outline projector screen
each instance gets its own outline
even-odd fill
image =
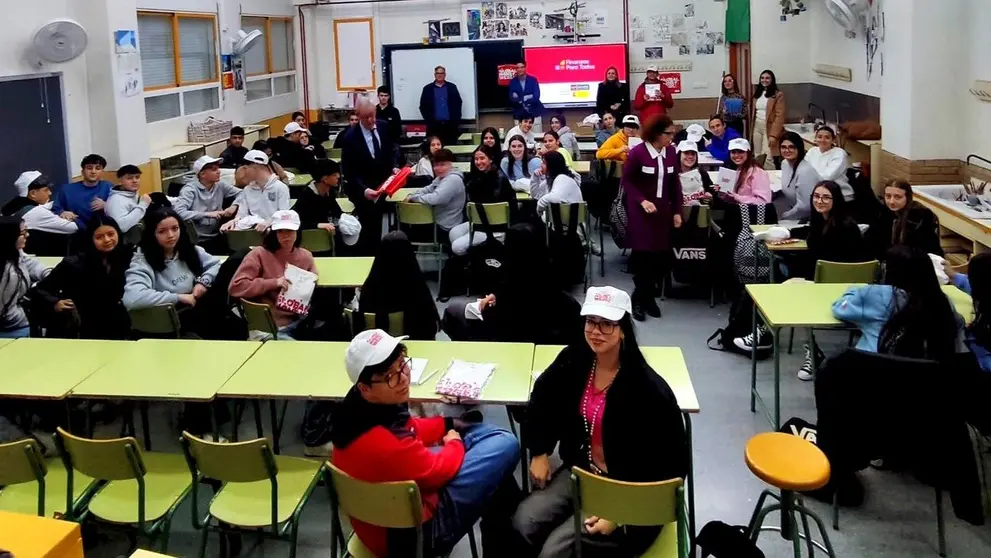
[[[598,84],[605,79],[605,72],[611,65],[617,68],[619,80],[625,82],[627,78],[627,52],[625,44],[605,44],[532,47],[523,48],[528,74],[535,76],[539,80],[541,101],[547,107],[575,107],[595,105]]]

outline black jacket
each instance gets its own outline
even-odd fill
[[[869,248],[865,242],[858,226],[852,219],[847,219],[825,230],[812,225],[792,229],[792,238],[807,238],[808,250],[804,255],[803,262],[800,266],[799,275],[810,280],[814,278],[816,262],[820,260],[849,263],[870,261],[874,258]]]
[[[272,160],[276,162],[284,168],[295,169],[302,173],[309,173],[316,158],[315,150],[306,149],[301,145],[291,141],[284,137],[276,137],[269,140],[269,145],[273,151]]]
[[[600,117],[606,112],[610,112],[615,116],[617,123],[617,127],[621,126],[621,121],[624,116],[630,113],[630,91],[628,83],[618,82],[611,83],[603,81],[599,84],[596,101],[596,112]],[[613,110],[610,106],[617,103],[621,104],[618,110]]]
[[[419,107],[423,120],[429,123],[437,121],[435,115],[434,88],[437,87],[433,81],[423,87],[420,98]],[[455,124],[459,124],[462,119],[462,108],[463,102],[457,87],[454,83],[448,82],[444,82],[448,92],[448,106],[450,118],[446,121]]]
[[[374,204],[365,198],[364,193],[365,188],[376,189],[392,174],[392,169],[398,166],[398,153],[395,143],[388,134],[380,132],[389,129],[385,121],[378,121],[375,127],[379,130],[380,150],[375,156],[368,149],[360,124],[349,129],[341,142],[342,154],[341,163],[343,175],[345,179],[345,192],[360,213]]]
[[[895,238],[897,220],[895,212],[885,209],[879,216],[877,222],[871,225],[867,232],[866,237],[876,257],[880,260],[885,259],[887,251],[893,246],[902,244],[931,254],[943,255],[943,250],[940,244],[939,229],[939,220],[933,212],[920,204],[914,202],[907,210],[904,225],[904,231]]]
[[[394,142],[397,142],[402,134],[402,119],[400,113],[396,107],[390,103],[384,110],[380,105],[376,105],[376,116],[377,120],[387,122],[388,128],[390,135]]]
[[[221,161],[219,165],[223,168],[232,168],[236,169],[246,164],[244,157],[249,150],[243,146],[238,146],[228,145],[226,149],[220,154]]]
[[[301,229],[315,229],[320,223],[331,223],[340,218],[342,211],[336,198],[332,192],[325,196],[319,194],[309,185],[304,188],[300,189],[297,201],[293,208],[300,217]]]
[[[569,345],[573,343],[584,343],[583,330],[584,319],[580,314],[581,306],[570,293],[560,290],[543,290],[539,293],[532,291],[528,293],[515,292],[502,288],[495,291],[497,304],[489,306],[483,311],[483,322],[489,326],[493,341],[504,342],[516,342],[549,345]],[[540,312],[534,313],[534,300],[539,300]]]

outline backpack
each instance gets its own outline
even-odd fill
[[[467,267],[468,273],[468,288],[470,293],[486,295],[495,291],[501,285],[503,278],[502,264],[506,254],[505,246],[494,236],[482,203],[475,203],[478,215],[481,222],[480,228],[486,235],[486,240],[483,244],[469,247]]]
[[[716,558],[765,558],[764,554],[749,537],[746,528],[742,526],[732,526],[720,521],[712,521],[703,526],[697,536],[696,541],[701,550],[701,556],[705,558],[712,556]]]
[[[569,219],[566,228],[562,223],[560,209],[566,205],[561,204],[551,207],[549,213],[551,217],[553,227],[550,229],[548,247],[550,255],[551,267],[555,274],[559,285],[568,290],[574,285],[581,283],[585,280],[586,261],[586,251],[578,232],[578,225],[579,203],[566,204],[569,209]]]
[[[770,266],[770,253],[763,243],[758,244],[750,229],[751,225],[778,223],[776,213],[772,204],[758,205],[739,204],[740,228],[736,236],[735,248],[733,252],[734,270],[736,277],[741,284],[768,282],[769,278]],[[760,251],[755,261],[755,249]]]
[[[728,322],[724,327],[716,330],[707,340],[707,345],[710,349],[737,353],[749,357],[751,356],[751,351],[741,349],[734,344],[733,339],[742,337],[752,333],[753,303],[750,297],[746,292],[742,290],[734,301],[730,309]],[[756,357],[759,361],[772,356],[772,349],[756,349]],[[716,347],[711,343],[716,340]]]
[[[609,222],[611,235],[618,248],[622,249],[626,249],[625,240],[627,232],[628,217],[625,205],[625,197],[622,183],[620,183],[616,196],[612,203],[609,214]]]

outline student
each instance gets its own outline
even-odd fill
[[[252,150],[244,158],[249,164],[243,168],[250,183],[241,192],[235,202],[238,208],[234,219],[225,223],[220,227],[220,231],[236,230],[239,226],[237,222],[247,217],[252,217],[264,221],[253,226],[260,232],[264,232],[267,228],[272,216],[276,211],[290,209],[289,189],[275,174],[267,156],[260,151]],[[245,226],[239,228],[251,228]]]
[[[843,192],[843,196],[847,202],[854,200],[854,191],[846,175],[848,164],[847,154],[842,148],[835,146],[835,131],[828,125],[823,124],[818,127],[815,134],[816,145],[807,151],[805,160],[809,162],[823,180],[832,181],[838,184]]]
[[[630,138],[639,137],[640,125],[640,121],[636,115],[625,115],[622,120],[622,129],[606,140],[599,148],[596,153],[596,158],[599,160],[625,161],[630,150]]]
[[[668,116],[659,116],[646,123],[643,132],[644,143],[633,148],[624,166],[621,182],[625,197],[625,206],[628,217],[627,245],[631,250],[630,267],[634,275],[633,318],[641,322],[649,315],[658,319],[662,314],[655,301],[656,286],[662,285],[668,274],[672,228],[681,227],[683,199],[679,175],[668,171],[679,165],[675,147],[670,143],[676,129]]]
[[[288,181],[288,176],[283,167],[276,162],[271,160],[273,155],[273,150],[265,140],[258,140],[252,145],[252,150],[263,152],[269,159],[271,167],[280,180],[284,181]],[[248,177],[247,167],[248,161],[245,159],[241,167],[238,167],[235,173],[235,186],[242,188],[252,182]]]
[[[42,278],[45,272],[44,266],[36,259],[25,254],[23,250],[29,235],[28,229],[21,218],[10,216],[0,217],[0,338],[15,338],[28,337],[30,333],[28,318],[23,305],[24,298],[31,286]]]
[[[151,203],[150,195],[139,193],[141,172],[137,165],[124,165],[116,172],[121,184],[112,189],[106,203],[105,213],[117,223],[121,230],[125,234],[140,223],[144,216],[147,209]]]
[[[303,144],[303,136],[309,132],[294,121],[287,124],[284,128],[283,136],[269,139],[269,144],[275,153],[271,158],[285,168],[291,168],[303,173],[308,173],[316,157],[312,150],[307,150]]]
[[[727,127],[722,117],[716,114],[710,118],[708,125],[712,136],[705,141],[705,149],[714,158],[727,164],[728,167],[732,168],[732,163],[729,156],[729,142],[742,136],[733,128]]]
[[[725,74],[722,79],[721,94],[717,102],[716,115],[720,116],[728,127],[735,130],[740,138],[744,131],[744,123],[747,106],[745,97],[739,88],[735,77],[731,74]]]
[[[194,162],[193,169],[197,179],[184,185],[173,207],[183,220],[192,222],[197,234],[197,243],[211,254],[220,255],[227,254],[228,248],[226,240],[220,232],[222,219],[234,216],[237,212],[239,207],[236,202],[224,210],[223,205],[227,199],[235,199],[241,194],[242,190],[221,181],[220,160],[204,155]]]
[[[583,199],[580,187],[572,175],[567,165],[566,158],[561,151],[553,150],[545,152],[542,156],[542,164],[540,175],[545,178],[540,181],[540,185],[531,191],[531,196],[537,200],[537,212],[542,212],[552,204],[562,204],[581,203]],[[542,191],[542,186],[546,186],[546,191]]]
[[[421,145],[421,157],[414,168],[414,176],[423,176],[433,178],[433,164],[431,158],[433,154],[443,148],[443,142],[436,136],[429,136]]]
[[[399,111],[394,105],[392,101],[390,89],[385,85],[378,87],[377,92],[376,118],[377,120],[386,122],[388,130],[394,142],[398,142],[402,134],[402,118]]]
[[[812,280],[814,276],[815,265],[818,260],[847,263],[868,261],[872,259],[869,248],[865,244],[859,227],[850,214],[850,204],[844,200],[839,185],[831,181],[822,181],[815,186],[811,199],[812,211],[808,227],[792,229],[792,236],[796,238],[807,238],[808,250],[805,254],[805,265],[795,274],[789,274]]]
[[[327,154],[325,148],[319,144],[312,143],[312,134],[309,130],[305,129],[300,137],[300,141],[299,145],[303,147],[304,150],[311,152],[314,157],[318,160],[327,158]]]
[[[537,136],[533,129],[534,117],[530,115],[524,115],[519,121],[517,125],[512,128],[507,135],[503,147],[503,151],[508,151],[509,147],[509,141],[516,136],[522,136],[525,140],[527,147],[530,148],[536,143]]]
[[[712,181],[707,172],[701,169],[698,163],[698,148],[697,143],[689,140],[684,140],[678,144],[677,149],[679,156],[679,165],[677,169],[679,180],[682,184],[684,193],[684,178],[680,175],[696,170],[699,172],[703,188],[703,192],[698,198],[698,200],[708,200],[712,199],[713,185]]]
[[[655,115],[665,115],[667,110],[673,107],[674,103],[670,90],[659,78],[659,71],[656,65],[652,64],[647,67],[645,81],[637,88],[634,101],[634,108],[638,111],[640,119],[643,123]],[[652,90],[652,94],[647,94],[648,87]]]
[[[27,171],[22,173],[14,183],[18,196],[6,203],[0,211],[3,216],[12,216],[21,218],[29,230],[57,234],[72,234],[78,231],[78,227],[75,221],[65,219],[50,210],[51,186],[49,179],[37,171]]]
[[[525,115],[534,116],[534,126],[537,131],[541,130],[541,117],[544,108],[540,99],[540,86],[536,77],[527,74],[527,64],[519,61],[516,65],[516,77],[509,83],[509,97],[514,119],[518,125],[523,119]]]
[[[340,180],[340,165],[334,161],[327,159],[317,161],[314,166],[312,177],[313,181],[305,188],[301,192],[294,207],[299,217],[302,230],[322,229],[333,235],[336,233],[335,223],[339,220],[343,212],[335,196]]]
[[[291,116],[292,122],[297,123],[301,128],[306,128],[307,124],[306,117],[303,112],[299,111],[294,111]]]
[[[597,147],[601,147],[609,138],[617,132],[616,124],[617,120],[614,114],[609,111],[605,111],[601,117],[600,123],[595,132],[595,138]]]
[[[991,372],[991,338],[991,326],[988,321],[987,308],[991,308],[991,290],[991,254],[983,253],[973,256],[969,262],[967,274],[958,273],[947,267],[946,271],[953,285],[972,297],[975,315],[973,320],[967,328],[965,340],[968,347],[975,356],[981,369],[985,372]]]
[[[765,170],[758,166],[748,141],[740,137],[729,142],[729,150],[730,160],[736,165],[737,175],[733,190],[729,192],[722,191],[718,194],[723,199],[737,204],[760,205],[771,203],[772,195],[769,178]]]
[[[478,147],[480,148],[486,146],[496,149],[497,153],[501,153],[502,140],[500,138],[498,130],[493,127],[485,127],[481,133],[481,141]]]
[[[671,387],[649,366],[639,348],[631,319],[631,300],[627,293],[609,286],[589,288],[580,313],[585,317],[584,341],[568,345],[536,380],[527,407],[525,427],[527,435],[525,440],[531,456],[530,473],[536,489],[521,503],[512,522],[533,553],[548,558],[572,557],[575,543],[570,474],[572,466],[623,482],[653,482],[686,476],[690,457],[681,411]],[[583,547],[596,548],[601,556],[639,556],[656,540],[660,527],[620,526],[606,518],[588,517],[584,519]],[[555,445],[562,464],[555,471],[550,464]]]
[[[497,158],[498,148],[483,145],[476,150],[473,157],[474,170],[469,173],[466,183],[466,195],[468,203],[492,204],[497,203],[509,203],[510,221],[514,220],[517,214],[517,202],[515,193],[507,178],[497,168]],[[449,236],[453,253],[457,255],[467,254],[471,245],[479,245],[486,241],[485,227],[478,225],[474,226],[474,234],[469,244],[469,224],[464,222],[451,229]]]
[[[940,243],[938,219],[932,211],[913,200],[912,186],[908,182],[896,179],[888,182],[884,188],[884,201],[887,211],[882,211],[877,223],[872,224],[866,235],[875,253],[882,257],[891,246],[905,245],[924,252],[943,256],[943,250]]]
[[[765,70],[760,74],[759,83],[755,86],[751,115],[754,123],[753,128],[754,156],[766,153],[775,158],[779,157],[778,141],[784,131],[786,107],[784,95],[778,88],[775,75],[771,70]]]
[[[555,115],[550,118],[550,124],[551,130],[555,132],[558,136],[560,145],[568,152],[573,160],[580,160],[580,150],[579,143],[575,134],[567,125],[564,115]]]
[[[81,338],[121,340],[128,339],[130,335],[130,320],[122,302],[126,274],[134,249],[121,241],[121,232],[116,222],[110,217],[96,213],[84,233],[89,241],[84,244],[81,252],[63,259],[55,267],[36,287],[39,307],[44,307],[46,314],[50,312],[56,317],[49,328],[49,335],[71,337],[77,335]],[[78,318],[78,327],[66,327],[72,320],[68,318],[57,319],[72,313]]]
[[[83,181],[63,185],[57,191],[52,209],[52,212],[66,220],[76,221],[77,227],[84,227],[91,217],[93,212],[103,210],[113,185],[108,181],[102,179],[102,173],[107,161],[101,156],[96,154],[90,154],[83,158],[81,164]]]
[[[521,496],[513,474],[519,460],[519,446],[513,434],[503,429],[448,417],[414,418],[409,413],[411,363],[402,337],[394,338],[380,328],[361,332],[352,340],[346,352],[345,367],[353,385],[336,410],[330,433],[333,446],[332,463],[350,475],[365,482],[413,481],[419,486],[422,502],[423,555],[446,555],[481,517],[482,551],[485,556],[509,556],[512,533],[509,519]],[[360,540],[375,556],[408,556],[414,554],[415,543],[410,530],[389,530],[351,518],[352,527]]]
[[[786,131],[779,143],[779,147],[782,158],[781,173],[781,188],[780,195],[775,196],[774,203],[779,220],[807,220],[811,214],[810,200],[814,186],[823,180],[813,166],[805,158],[806,154],[804,142],[796,132]]]
[[[334,141],[333,148],[336,149],[341,149],[343,146],[343,142],[345,134],[359,124],[359,118],[356,112],[352,112],[349,116],[349,127],[339,131]]]
[[[462,173],[452,167],[455,158],[452,152],[445,148],[435,153],[433,157],[433,168],[435,179],[426,187],[417,189],[407,197],[407,202],[418,203],[432,206],[436,225],[446,235],[455,227],[464,222],[464,211],[466,196]]]
[[[543,151],[538,150],[538,153],[559,152],[564,159],[569,170],[573,170],[574,166],[573,159],[570,152],[566,149],[562,149],[560,138],[556,132],[552,131],[548,131],[543,134]]]
[[[235,126],[231,130],[227,146],[220,156],[222,168],[232,168],[236,169],[245,164],[244,157],[249,150],[243,145],[245,137],[245,133],[243,128],[239,126]]]
[[[598,84],[596,99],[596,112],[604,121],[606,113],[611,113],[615,119],[619,119],[630,112],[630,95],[628,83],[618,80],[618,69],[611,65],[606,71],[604,81]]]
[[[299,247],[303,236],[298,232],[301,224],[299,215],[294,210],[281,210],[273,215],[272,224],[261,246],[253,248],[242,261],[229,285],[228,292],[233,297],[267,305],[278,328],[276,340],[293,340],[296,330],[303,321],[303,316],[277,308],[276,302],[280,294],[289,288],[290,283],[284,275],[289,264],[316,274],[317,270],[313,256],[307,249]],[[268,332],[250,331],[249,338],[257,340],[272,339]]]
[[[406,234],[401,231],[393,231],[384,235],[379,251],[359,292],[357,310],[361,314],[367,313],[386,318],[389,313],[403,312],[403,334],[414,340],[434,340],[440,326],[440,319],[434,299],[423,275],[412,246]],[[403,288],[397,288],[396,278],[402,278]]]
[[[499,164],[501,172],[511,183],[522,178],[530,179],[533,174],[541,168],[541,158],[531,156],[524,136],[518,134],[507,139],[509,147]]]

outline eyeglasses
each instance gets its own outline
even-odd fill
[[[828,194],[824,195],[817,194],[813,194],[812,199],[813,201],[832,202],[833,200],[833,196]]]
[[[412,359],[404,356],[402,359],[400,369],[385,375],[383,380],[371,380],[369,384],[384,383],[390,388],[394,389],[400,385],[401,381],[401,376],[409,377],[412,370]]]
[[[796,150],[797,148],[795,145],[791,144],[782,144],[779,146],[781,150]]]
[[[591,332],[596,329],[604,335],[610,335],[614,333],[619,324],[616,322],[605,320],[595,320],[587,317],[584,328],[586,332]]]
[[[661,133],[664,135],[672,136],[676,134],[678,132],[671,130],[673,131],[666,130]]]

